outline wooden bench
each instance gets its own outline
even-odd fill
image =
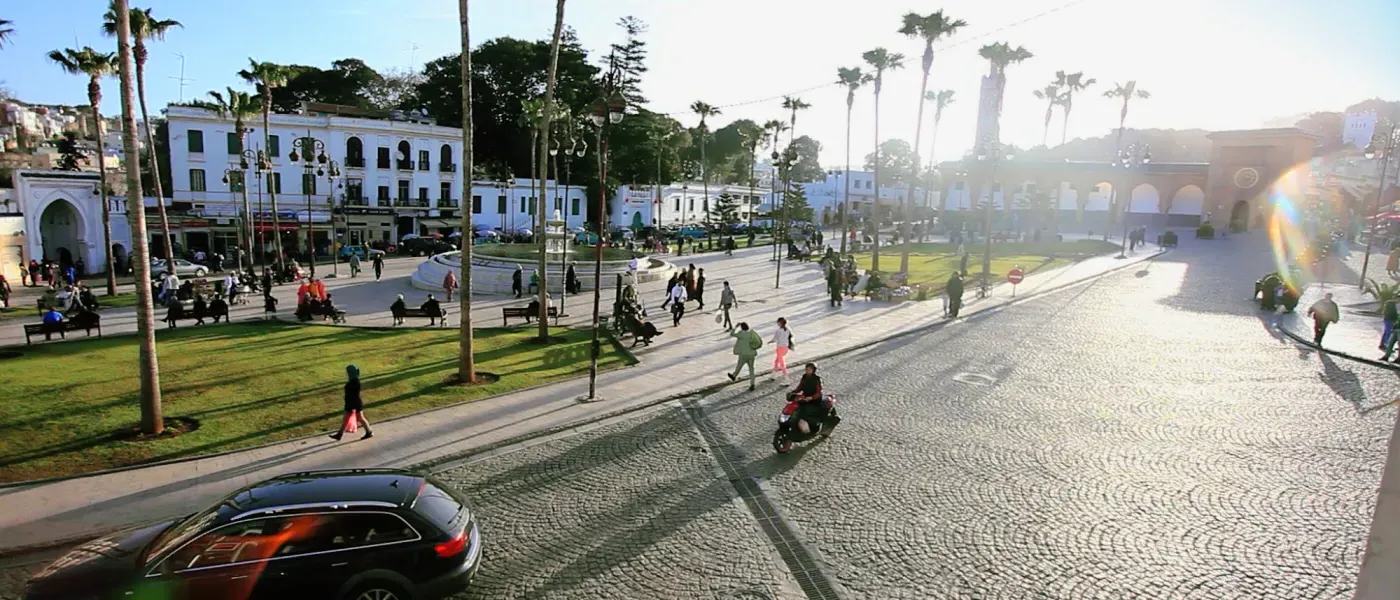
[[[523,318],[528,321],[532,319],[537,315],[537,311],[532,310],[528,307],[502,307],[503,326],[507,326],[509,318]],[[547,311],[548,318],[557,318],[558,312],[556,307],[550,306]]]
[[[439,306],[439,315],[434,317],[420,307],[406,308],[401,318],[406,318],[410,317],[436,319],[438,320],[438,327],[446,326],[447,311],[445,307]]]
[[[51,339],[52,333],[59,333],[62,340],[66,338],[66,332],[84,330],[90,337],[92,329],[96,329],[101,338],[100,317],[95,313],[88,313],[91,317],[81,320],[74,320],[66,319],[59,324],[51,325],[42,323],[30,324],[24,324],[24,331],[27,344],[32,344],[32,335],[44,334],[46,341]]]

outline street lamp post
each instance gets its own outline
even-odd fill
[[[1371,216],[1371,230],[1367,237],[1367,243],[1360,280],[1360,287],[1364,292],[1367,272],[1372,249],[1372,241],[1375,237],[1380,206],[1384,196],[1389,163],[1395,152],[1400,146],[1400,123],[1392,123],[1389,132],[1376,133],[1364,151],[1364,156],[1369,160],[1377,158],[1381,158],[1381,170],[1376,199]]]
[[[1119,254],[1116,258],[1122,259],[1126,258],[1128,234],[1128,219],[1130,212],[1132,197],[1133,182],[1131,178],[1133,172],[1146,166],[1151,162],[1150,146],[1145,145],[1139,150],[1136,144],[1131,144],[1128,148],[1119,151],[1116,160],[1111,164],[1115,167],[1125,169],[1127,183],[1126,187],[1127,193],[1122,202],[1121,218],[1123,222],[1123,237]]]
[[[258,223],[252,226],[257,233],[257,250],[255,254],[259,257],[259,264],[266,269],[267,265],[266,257],[263,256],[265,245],[265,237],[261,227],[263,216],[263,182],[268,173],[272,173],[272,164],[262,149],[250,149],[244,151],[243,157],[240,166],[250,161],[253,172],[258,182],[257,199],[258,197],[257,219]],[[250,266],[253,260],[250,256]]]
[[[688,183],[692,175],[692,167],[688,162],[682,165],[682,195],[680,203],[681,219],[681,225],[680,234],[677,241],[676,257],[683,255],[684,243],[686,238],[685,229],[689,204],[688,189]]]
[[[569,263],[567,213],[571,190],[570,186],[571,162],[575,156],[582,158],[586,152],[587,145],[585,141],[580,148],[579,141],[574,138],[573,123],[571,119],[565,134],[569,145],[565,146],[561,140],[556,140],[556,146],[550,150],[551,156],[556,156],[561,149],[565,155],[564,168],[564,206],[560,207],[564,217],[565,231],[563,241],[565,251],[561,255],[561,276],[565,282],[561,292],[561,299],[559,310],[556,314],[556,327],[560,318],[569,316],[565,310],[569,284],[567,273]]]
[[[311,219],[312,199],[315,177],[324,175],[324,167],[328,160],[324,152],[325,147],[323,142],[311,136],[309,129],[306,136],[293,141],[293,151],[287,156],[293,165],[301,163],[304,174],[302,180],[302,185],[306,198],[307,247],[310,277],[314,278],[316,259],[315,254],[313,226]]]
[[[330,160],[325,170],[325,174],[328,183],[327,202],[331,229],[329,249],[332,255],[333,265],[333,272],[329,277],[334,278],[338,277],[338,259],[339,255],[338,248],[339,232],[336,220],[336,189],[343,189],[344,184],[341,178],[341,173],[338,161]],[[344,196],[342,191],[341,196],[343,205]]]
[[[790,144],[781,154],[775,151],[771,157],[782,174],[783,186],[784,191],[782,205],[779,209],[782,222],[782,239],[774,238],[775,247],[778,247],[778,258],[775,273],[775,288],[780,288],[782,260],[788,238],[790,220],[788,196],[787,192],[790,184],[790,169],[796,161],[796,150],[794,144]],[[775,233],[778,229],[775,220]]]
[[[595,247],[595,279],[592,324],[592,336],[590,348],[589,387],[588,396],[580,400],[589,402],[597,400],[596,385],[600,352],[599,329],[600,318],[602,249],[605,230],[606,197],[607,189],[608,135],[610,126],[622,122],[627,104],[620,91],[621,66],[611,54],[608,60],[608,69],[604,78],[600,96],[594,104],[589,119],[598,128],[599,194],[597,212],[597,227],[598,237]]]
[[[1014,160],[1014,153],[1010,145],[1003,145],[995,137],[987,135],[977,149],[976,158],[980,163],[988,164],[990,168],[990,177],[992,185],[986,203],[985,211],[984,252],[980,292],[982,297],[988,295],[990,284],[990,269],[992,249],[992,222],[994,199],[996,188],[997,173],[1001,160]],[[1003,192],[1004,200],[1007,195]]]

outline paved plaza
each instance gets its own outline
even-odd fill
[[[1190,241],[1158,258],[1127,263],[1104,256],[1026,281],[1013,304],[1004,288],[991,300],[969,305],[969,317],[942,326],[940,302],[871,305],[859,301],[833,311],[820,298],[762,297],[772,271],[729,277],[750,300],[741,317],[765,324],[785,314],[803,341],[791,364],[845,348],[854,350],[820,361],[827,390],[838,394],[844,421],[831,438],[779,457],[768,447],[783,392],[795,379],[764,378],[755,393],[734,385],[697,397],[654,403],[657,398],[716,382],[732,358],[711,313],[690,318],[642,354],[642,365],[600,377],[603,403],[575,404],[583,382],[569,382],[383,424],[372,442],[333,447],[318,440],[295,441],[235,455],[0,492],[25,515],[5,515],[0,539],[39,541],[173,514],[255,480],[290,470],[435,462],[441,476],[475,499],[488,545],[479,585],[462,598],[1349,598],[1355,585],[1400,392],[1396,373],[1312,351],[1282,334],[1248,297],[1248,285],[1272,263],[1266,242],[1256,235],[1209,242]],[[473,456],[468,451],[520,434],[648,403],[642,411]],[[29,563],[0,565],[0,597],[12,597]],[[820,285],[810,267],[796,267],[788,291]],[[734,266],[768,267],[766,256],[735,256]],[[924,326],[919,333],[869,345],[890,334]]]

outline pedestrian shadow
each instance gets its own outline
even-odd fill
[[[1366,394],[1359,377],[1351,370],[1341,368],[1327,352],[1317,352],[1323,368],[1323,372],[1318,374],[1319,378],[1339,397],[1351,403],[1359,409],[1367,400]]]

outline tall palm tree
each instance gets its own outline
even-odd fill
[[[542,98],[535,97],[523,99],[521,103],[522,112],[519,120],[519,124],[528,128],[531,134],[531,141],[530,145],[531,159],[529,174],[531,188],[531,198],[539,198],[536,191],[537,185],[538,149],[537,145],[540,133],[540,125],[544,117],[544,103]],[[527,210],[533,211],[533,208]]]
[[[1117,137],[1117,147],[1121,149],[1121,145],[1124,132],[1125,123],[1128,112],[1130,100],[1134,98],[1147,99],[1151,97],[1150,92],[1137,88],[1136,80],[1131,80],[1123,84],[1115,84],[1114,89],[1103,92],[1103,96],[1109,98],[1122,98],[1122,104],[1120,115],[1120,124]]]
[[[258,114],[258,108],[251,95],[246,92],[237,91],[229,87],[226,96],[217,91],[210,91],[209,95],[214,101],[220,115],[233,120],[235,133],[238,137],[241,149],[246,144],[245,122]],[[253,231],[250,219],[251,215],[247,189],[246,175],[247,163],[243,161],[238,180],[243,204],[241,234],[244,241],[244,255],[249,262],[247,266],[251,269],[253,253],[252,247]]]
[[[1062,146],[1067,140],[1067,131],[1069,119],[1073,104],[1073,96],[1077,93],[1085,90],[1096,83],[1096,78],[1084,78],[1084,72],[1066,73],[1062,71],[1056,71],[1057,82],[1063,87],[1063,95],[1061,104],[1063,108],[1063,115]]]
[[[708,226],[710,217],[708,209],[709,201],[708,189],[709,171],[706,153],[707,123],[707,118],[721,114],[720,109],[702,101],[697,100],[690,105],[690,110],[700,116],[700,121],[698,126],[700,139],[701,166],[702,174],[702,206],[705,210],[705,219]],[[678,256],[684,246],[678,246]],[[709,228],[707,227],[705,236],[709,237]]]
[[[771,154],[776,154],[781,134],[789,129],[788,125],[780,120],[774,119],[765,122],[763,126],[765,145],[769,146]],[[782,190],[784,200],[779,202],[778,191],[780,180],[775,161],[773,164],[772,179],[770,183],[770,192],[771,204],[770,217],[775,213],[780,215],[785,201],[787,190]],[[774,253],[774,260],[777,260],[780,254],[779,231],[775,217],[771,222]]]
[[[289,69],[285,66],[269,62],[259,62],[249,57],[249,68],[239,71],[238,75],[246,82],[256,87],[261,94],[264,132],[264,147],[267,153],[266,159],[275,165],[275,158],[272,154],[270,123],[272,100],[272,89],[285,85],[290,75]],[[285,269],[284,254],[274,175],[269,173],[270,180],[267,184],[273,221],[277,268],[280,272]]]
[[[10,20],[0,19],[0,48],[3,48],[9,41],[15,30],[10,26],[14,23]]]
[[[538,198],[537,221],[537,235],[540,241],[539,247],[540,253],[538,266],[540,273],[538,297],[540,308],[538,334],[541,345],[548,342],[548,330],[547,309],[548,305],[547,284],[547,258],[545,254],[547,210],[548,206],[545,189],[548,172],[548,149],[550,138],[550,124],[560,110],[555,101],[555,93],[557,81],[557,72],[565,10],[565,0],[557,0],[554,26],[541,121],[539,125],[539,140],[538,153],[540,158],[539,175],[541,190]]]
[[[105,146],[100,108],[102,96],[100,79],[113,73],[116,68],[116,58],[113,54],[98,52],[86,46],[79,50],[69,49],[51,51],[47,57],[68,73],[87,76],[89,107],[93,115],[98,151],[98,166],[100,180],[104,247],[103,252],[106,257],[106,282],[108,295],[116,295],[115,265],[112,249],[110,209],[108,198],[107,172],[105,160]]]
[[[884,48],[877,48],[863,53],[862,57],[875,71],[873,79],[874,102],[874,120],[875,154],[874,167],[875,192],[874,196],[875,210],[875,240],[872,258],[872,271],[879,271],[879,231],[881,223],[880,206],[880,183],[879,172],[880,168],[879,129],[879,98],[883,83],[883,75],[885,71],[898,69],[903,67],[904,55],[897,53],[891,53]]]
[[[754,206],[751,199],[755,196],[756,180],[755,173],[758,147],[766,138],[763,130],[759,125],[746,121],[740,131],[741,138],[750,152],[749,187],[749,195],[745,200],[745,208],[747,215],[747,228],[751,231],[753,226]]]
[[[1044,88],[1033,91],[1033,95],[1037,98],[1046,101],[1046,107],[1044,119],[1044,126],[1042,140],[1042,146],[1048,146],[1048,131],[1053,115],[1054,107],[1060,103],[1062,98],[1061,86],[1058,81],[1047,84]]]
[[[845,192],[840,216],[842,232],[841,237],[841,254],[845,254],[847,250],[848,224],[847,215],[851,209],[849,202],[850,181],[849,183],[850,165],[851,121],[856,92],[873,79],[871,75],[863,73],[859,67],[840,67],[838,71],[838,84],[845,86],[847,93],[846,103],[847,107],[846,122],[846,154],[845,171],[842,176],[845,181]]]
[[[919,157],[924,109],[923,99],[926,94],[929,76],[934,57],[933,44],[942,38],[952,35],[967,24],[964,20],[948,18],[942,10],[925,15],[912,12],[904,14],[899,33],[909,37],[922,39],[925,43],[922,59],[922,74],[920,90],[916,101],[918,105],[912,164],[915,172],[920,161]],[[901,258],[901,272],[908,272],[910,240],[913,217],[912,206],[917,173],[913,173],[910,178],[904,202],[904,215],[901,238],[904,242]]]
[[[136,280],[138,333],[140,337],[139,364],[141,407],[141,432],[148,435],[160,434],[164,429],[155,334],[154,307],[151,286],[138,283],[149,281],[151,268],[144,202],[129,202]],[[121,79],[122,137],[125,156],[136,156],[138,146],[134,99],[132,95],[131,38],[126,0],[116,0],[118,52],[119,58],[117,69]],[[128,198],[143,198],[139,167],[133,164],[126,169]]]
[[[133,44],[137,93],[143,125],[146,132],[146,144],[149,151],[149,167],[162,228],[166,260],[172,262],[174,257],[168,217],[166,212],[158,162],[155,150],[154,137],[148,116],[144,83],[146,63],[149,57],[145,43],[147,39],[163,40],[166,33],[182,24],[174,20],[163,20],[155,18],[150,9],[128,8],[130,33]],[[117,34],[116,11],[116,1],[114,0],[104,18],[103,31],[111,37]]]
[[[1007,43],[1000,42],[984,46],[979,49],[979,55],[990,62],[990,73],[996,84],[996,113],[999,117],[1002,111],[1006,81],[1006,69],[1009,65],[1019,63],[1034,56],[1031,52],[1020,46],[1012,48]],[[987,208],[988,213],[987,234],[990,235],[990,215],[994,205],[994,191],[989,193]],[[999,124],[992,133],[993,139],[999,142]],[[984,257],[984,273],[989,270],[988,259]],[[1007,194],[1003,193],[1003,199],[1008,198]],[[1009,201],[1005,209],[1010,210]],[[991,182],[994,187],[996,182]]]
[[[954,100],[954,90],[940,90],[938,91],[930,91],[925,94],[925,101],[935,103],[935,110],[931,135],[931,145],[927,171],[932,172],[935,159],[936,142],[940,123],[944,111]],[[946,199],[940,188],[940,216],[946,209]]]
[[[472,384],[476,382],[473,335],[471,313],[472,299],[472,246],[474,238],[474,227],[472,221],[472,211],[465,205],[470,199],[474,168],[472,102],[472,79],[471,50],[469,30],[469,0],[459,0],[460,35],[461,47],[459,75],[462,87],[462,103],[463,125],[462,133],[464,185],[461,216],[462,247],[461,260],[460,327],[458,373],[459,383]]]

